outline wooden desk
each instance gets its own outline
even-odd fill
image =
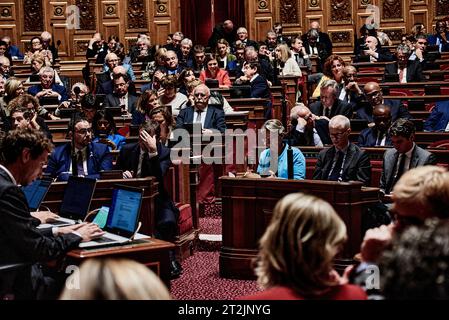
[[[66,265],[79,265],[87,259],[92,258],[96,258],[100,259],[105,258],[124,258],[134,260],[145,265],[158,275],[167,287],[170,288],[170,262],[168,252],[174,249],[175,245],[172,243],[153,238],[149,239],[145,239],[137,240],[132,243],[126,245],[101,248],[87,249],[76,249],[67,253]]]
[[[362,239],[361,228],[362,216],[366,205],[378,202],[378,188],[367,188],[362,190],[361,182],[342,183],[325,181],[269,179],[245,179],[221,177],[222,198],[223,244],[220,253],[219,267],[221,277],[243,279],[251,279],[255,278],[251,263],[258,253],[258,240],[263,234],[272,217],[272,211],[276,203],[284,196],[293,192],[306,192],[322,198],[330,203],[335,209],[347,226],[348,240],[339,258],[335,261],[337,266],[342,267],[352,262],[353,255],[360,251],[360,246]]]
[[[250,124],[251,122],[252,127],[257,129],[262,128],[265,121],[264,113],[265,111],[265,106],[268,100],[260,98],[248,98],[244,99],[228,99],[229,104],[233,107],[235,111],[249,111],[248,120]]]

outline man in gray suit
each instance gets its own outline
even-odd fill
[[[416,145],[414,141],[415,137],[415,127],[412,121],[404,119],[397,119],[390,128],[389,131],[394,148],[386,151],[383,160],[383,168],[380,183],[380,189],[385,195],[389,195],[395,184],[398,181],[402,174],[412,168],[427,165],[431,165],[436,163],[436,156]]]

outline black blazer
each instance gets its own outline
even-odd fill
[[[345,162],[343,166],[344,168],[342,176],[342,181],[360,181],[366,186],[370,184],[371,176],[371,169],[370,160],[367,154],[357,146],[351,143],[348,148]],[[333,146],[323,150],[319,153],[317,162],[313,177],[314,180],[327,180],[331,170],[334,158],[337,149]]]
[[[407,65],[407,71],[406,78],[407,82],[420,82],[425,81],[425,79],[422,72],[422,67],[420,62],[416,60],[408,60]],[[385,67],[384,75],[391,74],[398,74],[398,67],[397,63],[393,63],[391,64],[387,64]]]
[[[107,94],[105,98],[103,105],[103,108],[112,107],[119,107],[120,105],[120,100],[118,96],[114,94]],[[136,106],[138,99],[137,97],[129,93],[128,94],[128,113],[129,111],[132,115],[136,109]]]
[[[291,146],[315,146],[313,138],[313,130],[309,129],[306,129],[305,132],[300,132],[293,128],[290,133],[291,141]],[[330,122],[325,119],[319,119],[315,121],[315,128],[323,144],[324,145],[328,145],[332,144],[330,137],[328,123]]]
[[[62,256],[68,251],[77,247],[82,238],[72,233],[56,237],[43,235],[36,227],[40,222],[31,216],[27,201],[21,189],[13,183],[7,173],[2,168],[0,171],[0,264],[26,263],[28,264],[25,268],[6,274],[0,273],[0,284],[5,290],[4,286],[9,286],[9,289],[13,288],[12,292],[16,295],[16,299],[32,299],[36,297],[32,287],[32,278],[31,273],[32,265],[56,259]],[[33,281],[43,281],[33,276]]]
[[[330,119],[331,118],[337,115],[341,115],[346,116],[350,120],[353,116],[353,111],[351,105],[337,98],[334,103],[331,109],[330,115]],[[324,107],[321,101],[317,101],[310,105],[310,109],[312,113],[318,116],[322,116]]]
[[[221,133],[225,133],[226,128],[225,117],[223,110],[212,106],[208,106],[205,120],[204,125],[204,129],[215,129],[221,132]],[[192,105],[181,110],[179,114],[176,118],[176,128],[185,128],[184,124],[189,124],[193,123],[194,115],[194,108]]]
[[[170,149],[159,143],[157,145],[158,155],[148,160],[146,164],[142,164],[141,173],[142,177],[154,176],[158,182],[158,190],[159,194],[156,196],[155,203],[157,212],[156,217],[156,227],[164,240],[173,241],[176,234],[176,228],[179,215],[179,211],[175,206],[168,192],[165,190],[163,177],[171,164],[170,155]],[[140,148],[139,143],[132,143],[124,145],[121,149],[116,165],[116,168],[125,171],[133,171],[136,175],[138,168],[140,153]],[[165,226],[164,231],[160,230],[162,226]]]
[[[376,145],[377,140],[378,136],[378,132],[374,127],[372,128],[366,128],[360,132],[357,145],[361,147],[375,147]],[[385,146],[392,146],[392,143],[391,138],[387,133],[386,136]]]

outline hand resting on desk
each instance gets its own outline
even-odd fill
[[[53,213],[50,211],[36,211],[30,213],[33,217],[41,221],[41,224],[47,223],[57,219],[60,217],[57,214]]]

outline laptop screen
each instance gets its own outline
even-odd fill
[[[53,179],[43,179],[38,179],[34,181],[34,182],[27,186],[22,187],[22,191],[23,191],[26,197],[30,211],[34,211],[38,210],[43,200],[49,189]]]
[[[83,220],[86,216],[88,212],[93,194],[95,189],[96,180],[87,178],[70,176],[65,189],[63,198],[59,214],[63,217],[75,220]]]
[[[112,201],[108,216],[108,220],[106,226],[106,230],[112,233],[123,236],[130,237],[136,230],[138,223],[142,199],[143,197],[143,189],[121,186],[116,186],[113,191]]]

